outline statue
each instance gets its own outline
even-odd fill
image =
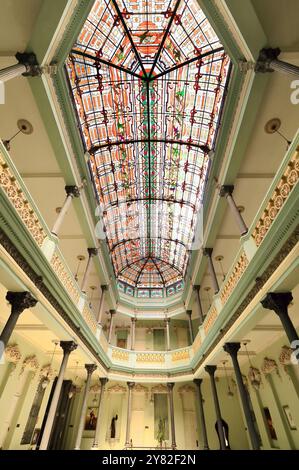
[[[113,417],[111,421],[110,432],[110,436],[111,438],[115,438],[116,432],[116,426],[115,422],[117,421],[118,417],[118,416],[116,413],[115,417]]]

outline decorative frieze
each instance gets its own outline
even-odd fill
[[[297,148],[295,153],[291,159],[284,173],[275,189],[254,230],[252,234],[254,240],[257,246],[261,244],[265,237],[273,222],[279,213],[288,197],[298,181],[299,177],[299,148]]]
[[[107,393],[126,393],[127,391],[127,389],[123,386],[119,384],[115,384],[115,385],[109,387],[107,391],[109,392]]]
[[[78,303],[80,294],[75,282],[65,268],[64,264],[60,257],[56,252],[51,259],[51,264],[52,268],[73,301],[76,305]]]
[[[5,192],[10,201],[18,213],[22,221],[27,228],[38,245],[41,246],[46,236],[44,229],[40,223],[32,207],[26,198],[20,185],[5,161],[0,149],[0,185]]]
[[[112,359],[118,360],[120,361],[124,361],[128,362],[129,360],[129,352],[128,352],[124,350],[117,349],[113,349],[112,352]]]
[[[137,353],[136,356],[136,362],[147,363],[164,363],[165,361],[165,355],[162,353]]]
[[[168,390],[167,386],[162,384],[157,384],[159,385],[156,385],[151,388],[151,392],[152,394],[157,393],[157,394],[164,393],[168,393]]]
[[[243,274],[247,267],[249,263],[248,259],[244,251],[243,250],[240,256],[240,257],[235,264],[229,277],[227,281],[228,282],[225,282],[220,294],[221,301],[223,305],[225,304],[232,293]]]
[[[207,334],[210,329],[214,323],[217,317],[217,310],[215,306],[212,306],[208,313],[203,325],[205,334]]]
[[[185,349],[177,351],[171,353],[171,358],[173,362],[186,360],[190,359],[190,354],[189,349]]]
[[[135,393],[146,393],[146,395],[149,391],[148,388],[144,386],[139,383],[135,383],[135,385],[133,391]]]

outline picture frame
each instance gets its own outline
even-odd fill
[[[87,410],[86,414],[84,430],[87,431],[95,431],[96,429],[97,420],[98,414],[98,407],[88,407]]]
[[[291,411],[289,405],[284,405],[283,408],[288,424],[290,429],[293,430],[297,430],[297,427],[295,422]]]

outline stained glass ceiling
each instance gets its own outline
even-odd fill
[[[188,262],[198,214],[203,195],[209,167],[209,151],[214,148],[228,76],[229,60],[214,31],[195,0],[96,0],[92,9],[67,60],[67,70],[84,146],[90,155],[89,167],[97,198],[102,209],[106,238],[116,278],[134,288],[158,288],[170,286],[184,278]]]

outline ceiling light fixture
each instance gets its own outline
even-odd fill
[[[215,260],[219,263],[222,276],[223,281],[225,278],[225,274],[223,269],[222,262],[224,258],[222,255],[219,255],[215,257]]]
[[[8,140],[4,140],[3,143],[8,152],[9,151],[11,150],[11,142],[15,137],[21,133],[25,135],[29,135],[33,133],[33,128],[32,124],[28,121],[24,119],[21,119],[17,121],[17,123],[18,131],[9,139]]]
[[[207,293],[208,300],[209,304],[210,307],[211,305],[211,300],[209,292],[211,289],[211,288],[207,286],[207,287],[204,288],[204,289]]]
[[[226,366],[227,361],[226,360],[222,362],[224,367],[225,373],[227,384],[228,389],[227,392],[228,397],[231,398],[235,395],[234,394],[231,389],[230,387],[229,380],[227,373]]]
[[[279,130],[281,126],[281,120],[278,118],[273,118],[266,123],[264,128],[266,133],[268,134],[272,134],[276,133],[282,137],[287,143],[287,150],[291,142],[291,141],[286,138]]]
[[[79,255],[77,256],[78,262],[78,263],[76,271],[75,276],[74,276],[76,281],[78,281],[78,275],[81,262],[85,260],[85,256],[81,255]]]
[[[248,375],[251,384],[257,391],[260,387],[261,383],[261,375],[258,369],[254,367],[253,366],[250,359],[249,353],[247,349],[247,344],[251,341],[249,340],[244,340],[243,343],[248,358],[249,364],[250,365]]]
[[[51,359],[46,376],[45,376],[41,382],[41,387],[45,390],[50,382],[49,376],[51,369],[52,364],[55,352],[56,352],[57,345],[59,344],[59,341],[56,339],[52,341],[54,344],[54,348],[53,350]]]

